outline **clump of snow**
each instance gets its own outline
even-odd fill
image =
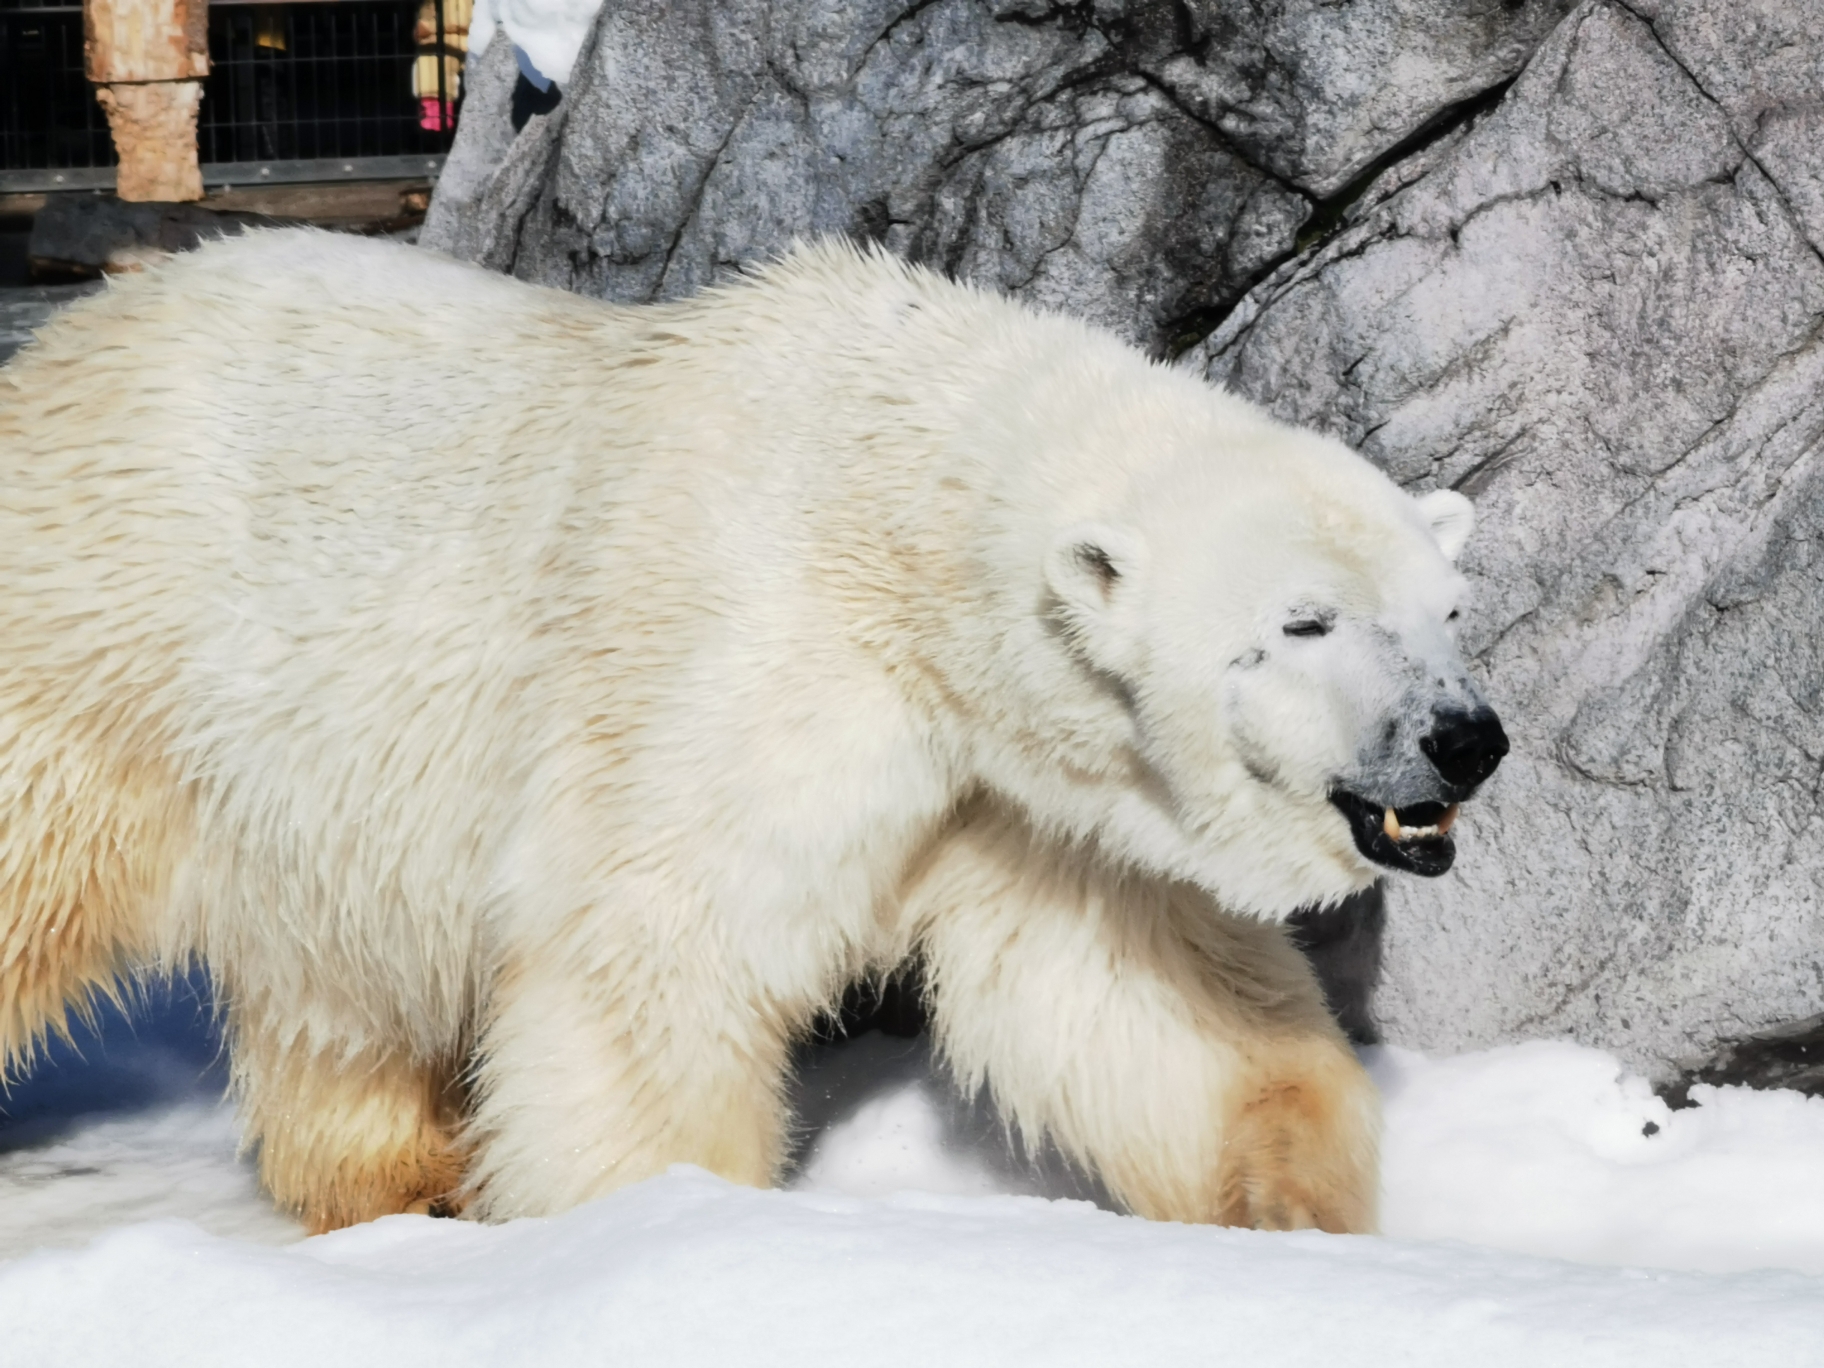
[[[602,0],[475,0],[468,36],[469,53],[479,56],[491,42],[498,28],[505,31],[508,40],[525,53],[539,72],[563,86],[569,83],[574,64]]]
[[[1386,1105],[1384,1237],[1267,1234],[1141,1222],[1072,1198],[1098,1195],[1054,1156],[1021,1157],[984,1106],[955,1099],[920,1042],[869,1036],[807,1054],[795,1098],[805,1132],[790,1191],[755,1192],[685,1169],[555,1218],[490,1227],[404,1216],[306,1241],[260,1197],[221,1103],[214,1046],[114,1031],[9,1100],[18,1122],[0,1126],[0,1257],[0,1359],[9,1364],[317,1365],[656,1363],[674,1366],[868,1361],[1006,1365],[1210,1362],[1345,1365],[1761,1365],[1824,1363],[1824,1200],[1815,1174],[1824,1146],[1824,1101],[1736,1089],[1695,1089],[1699,1107],[1674,1113],[1606,1054],[1566,1044],[1539,1043],[1438,1060],[1394,1048],[1366,1052]],[[128,1112],[100,1106],[134,1068],[148,1079]],[[112,1084],[85,1092],[84,1067]]]

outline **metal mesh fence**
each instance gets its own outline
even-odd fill
[[[0,0],[0,170],[108,167],[116,162],[106,120],[83,74],[83,32],[81,4],[34,4],[19,0]]]
[[[207,181],[210,165],[297,162],[441,155],[453,140],[455,90],[461,54],[438,45],[443,5],[412,0],[337,0],[333,3],[211,4],[208,25],[211,65],[199,117],[198,148]],[[0,0],[0,173],[111,168],[116,160],[105,119],[83,74],[81,4]]]
[[[418,6],[410,0],[340,0],[329,4],[212,6],[209,19],[211,65],[199,122],[199,156],[204,163],[367,157],[446,152],[452,134],[421,126],[421,105],[412,88]]]

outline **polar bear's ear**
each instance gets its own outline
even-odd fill
[[[1132,666],[1139,644],[1139,610],[1145,558],[1142,540],[1126,529],[1099,523],[1085,523],[1069,528],[1057,537],[1046,556],[1045,575],[1047,584],[1059,602],[1071,638],[1097,668],[1123,675]]]
[[[1419,508],[1440,548],[1447,559],[1455,561],[1465,545],[1474,526],[1475,514],[1470,500],[1454,489],[1438,489],[1418,499]]]

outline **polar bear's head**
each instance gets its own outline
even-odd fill
[[[1218,394],[1214,418],[1162,435],[1167,450],[1140,468],[1101,516],[1054,527],[1042,569],[1056,648],[1124,721],[1119,746],[1130,768],[1116,784],[1098,786],[1107,804],[1095,819],[1095,838],[1147,867],[1200,883],[1237,909],[1273,916],[1357,891],[1386,869],[1434,877],[1451,867],[1456,810],[1494,770],[1508,746],[1500,724],[1468,672],[1454,639],[1466,586],[1453,563],[1474,521],[1468,499],[1447,489],[1414,500],[1358,455],[1327,438],[1274,423],[1249,407]]]

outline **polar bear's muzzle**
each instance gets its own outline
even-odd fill
[[[1432,730],[1419,741],[1419,747],[1439,776],[1451,791],[1450,801],[1462,801],[1493,773],[1509,749],[1509,743],[1497,715],[1486,706],[1469,711],[1442,712],[1434,716]]]
[[[1434,878],[1448,871],[1454,862],[1455,844],[1450,832],[1458,813],[1458,804],[1469,798],[1477,787],[1493,773],[1510,747],[1496,713],[1486,707],[1438,714],[1430,731],[1418,744],[1435,775],[1438,797],[1397,807],[1345,788],[1334,789],[1328,797],[1348,821],[1358,852],[1377,865]]]

